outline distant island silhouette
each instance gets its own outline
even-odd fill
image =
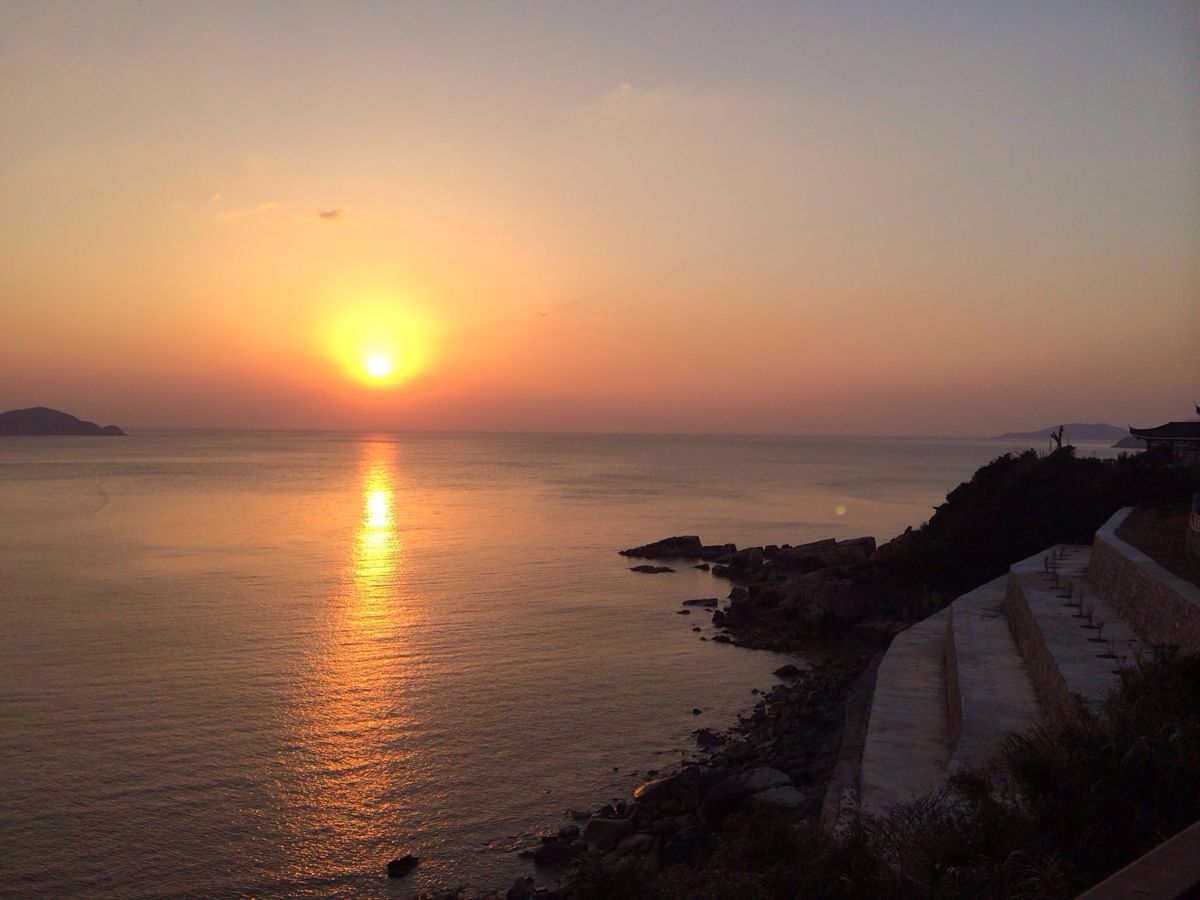
[[[1129,437],[1129,429],[1102,423],[1067,423],[1061,426],[1065,429],[1066,437],[1070,439],[1102,441],[1114,441]],[[1053,431],[1060,427],[1056,425],[1047,427],[1036,431],[1024,432],[1011,432],[1000,435],[998,439],[1049,439]]]
[[[25,408],[0,413],[0,436],[43,436],[66,435],[101,436],[124,436],[125,432],[116,425],[101,426],[93,422],[82,420],[64,412],[44,407]]]

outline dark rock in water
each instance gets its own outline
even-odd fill
[[[573,820],[577,822],[586,821],[592,817],[590,811],[569,809],[568,812],[568,816]],[[617,767],[612,767],[612,771],[617,771]]]
[[[703,711],[699,708],[693,708],[691,711],[693,715],[700,715]]]
[[[560,840],[567,841],[579,837],[580,833],[580,829],[578,825],[571,825],[560,828],[557,835]]]
[[[668,567],[663,566],[641,565],[630,568],[630,571],[635,572],[651,574],[668,573],[674,572],[674,570]]]
[[[729,572],[729,565],[716,564],[711,570],[711,574],[715,577],[727,577]]]
[[[534,887],[535,883],[533,877],[525,877],[523,878],[517,878],[505,895],[505,900],[530,900],[534,895]]]
[[[417,865],[419,861],[418,857],[411,855],[407,855],[387,862],[387,874],[389,878],[402,878],[411,872]]]
[[[586,850],[586,846],[581,841],[561,841],[556,839],[552,841],[541,845],[534,852],[534,865],[545,868],[559,868]]]
[[[637,547],[619,551],[621,555],[632,557],[651,559],[695,559],[701,556],[702,545],[698,536],[675,536]]]
[[[718,634],[713,637],[714,642],[730,644],[732,643],[732,639],[727,635],[722,634]]]
[[[730,543],[722,545],[706,545],[701,548],[700,558],[709,562],[723,561],[728,562],[728,559],[738,550],[735,544]]]
[[[0,413],[0,436],[41,436],[70,435],[93,436],[124,436],[124,432],[117,426],[100,426],[93,422],[81,420],[64,412],[44,407],[25,408]]]
[[[762,547],[751,547],[739,551],[733,555],[729,565],[730,570],[739,573],[751,572],[762,567],[764,559]]]
[[[718,598],[703,598],[699,599],[691,599],[683,601],[683,606],[695,606],[716,608],[718,602]]]
[[[710,728],[702,728],[695,732],[696,743],[701,747],[710,748],[721,743],[721,739]]]
[[[702,630],[700,626],[693,626],[692,629],[693,632],[699,632]]]
[[[588,824],[584,834],[584,840],[602,849],[612,849],[623,839],[633,834],[635,830],[635,823],[630,819],[602,818],[593,818]]]
[[[796,678],[801,674],[801,670],[793,664],[789,663],[773,671],[774,675],[781,678],[792,679]]]
[[[720,627],[724,626],[726,619],[726,615],[723,611],[717,610],[712,614],[712,624],[715,626]]]
[[[683,615],[690,615],[691,611],[687,609],[681,609],[676,612],[676,614]]]
[[[728,596],[731,602],[737,602],[745,599],[749,596],[749,592],[744,588],[735,586],[731,590]]]
[[[709,563],[702,563],[694,566],[694,568],[700,570],[705,571],[709,571],[711,567]]]

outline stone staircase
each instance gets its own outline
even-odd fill
[[[983,762],[1009,732],[1025,728],[1040,720],[1075,716],[1098,705],[1119,682],[1119,668],[1130,665],[1166,634],[1183,636],[1182,649],[1200,653],[1200,590],[1170,575],[1114,535],[1129,509],[1118,512],[1098,533],[1094,546],[1055,546],[1012,566],[1008,573],[958,598],[949,607],[897,634],[880,664],[862,752],[857,795],[845,798],[866,813],[879,814],[893,804],[915,798],[944,782],[957,768]]]

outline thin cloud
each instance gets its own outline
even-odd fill
[[[275,201],[262,202],[250,207],[226,210],[221,212],[218,217],[223,220],[233,219],[260,215],[274,211],[280,207],[279,202]]]
[[[345,214],[345,210],[341,208],[334,208],[330,209],[317,211],[317,217],[323,220],[332,221],[342,218]]]

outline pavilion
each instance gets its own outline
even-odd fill
[[[1168,448],[1173,464],[1184,465],[1200,463],[1200,420],[1170,422],[1156,427],[1143,429],[1129,428],[1131,435],[1144,441],[1148,450],[1152,450],[1158,447]],[[1196,410],[1200,415],[1200,405],[1196,405]]]

